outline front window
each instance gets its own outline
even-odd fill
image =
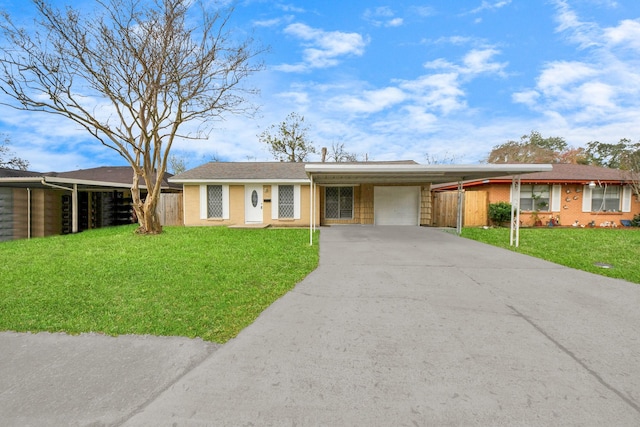
[[[550,191],[549,185],[521,185],[520,204],[520,209],[524,211],[549,211]]]
[[[353,219],[353,187],[325,187],[325,217],[328,219]]]
[[[222,185],[207,185],[207,218],[223,218],[223,194]]]
[[[278,189],[278,218],[294,218],[294,185],[280,185]]]
[[[593,188],[591,194],[591,208],[592,212],[602,212],[606,211],[613,212],[620,210],[620,186],[603,186],[599,187]]]

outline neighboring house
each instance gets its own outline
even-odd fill
[[[526,174],[521,175],[520,207],[521,213],[520,219],[523,225],[537,225],[552,225],[601,226],[621,226],[621,220],[631,220],[635,215],[640,214],[640,203],[634,195],[626,172],[619,170],[586,165],[564,164],[552,164],[552,171]],[[511,190],[512,175],[494,178],[463,181],[464,192],[486,192],[488,203],[513,202]],[[457,191],[458,183],[434,185],[433,192]],[[483,223],[488,224],[486,216]]]
[[[89,229],[115,225],[135,223],[132,213],[130,189],[133,175],[130,166],[122,167],[102,167],[57,173],[53,172],[45,173],[7,169],[0,169],[0,241],[71,233]],[[162,187],[162,192],[181,192],[180,186],[173,186],[165,180]]]
[[[390,162],[330,163],[246,162],[211,162],[172,177],[168,181],[183,185],[184,205],[184,223],[188,226],[302,226],[344,224],[408,225],[431,225],[431,184],[458,180],[498,176],[507,173],[516,174],[550,169],[549,165],[487,165],[471,166],[449,165],[420,165],[412,161]]]

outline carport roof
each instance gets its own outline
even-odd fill
[[[551,164],[494,164],[472,165],[430,165],[408,164],[342,164],[338,163],[330,164],[305,164],[305,173],[318,185],[339,185],[368,183],[373,184],[391,184],[428,182],[434,184],[452,182],[460,182],[468,180],[481,179],[507,175],[518,175],[536,172],[545,172],[553,170]]]

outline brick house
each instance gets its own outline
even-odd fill
[[[521,213],[520,219],[523,225],[528,226],[535,225],[537,217],[543,225],[548,225],[550,221],[555,225],[598,226],[618,226],[640,213],[640,203],[633,193],[628,172],[619,170],[586,165],[564,164],[553,164],[551,171],[526,174],[521,175],[520,209]],[[462,185],[465,192],[486,192],[488,203],[512,202],[511,184],[513,176],[503,176],[488,179],[464,181]],[[457,183],[433,185],[433,192],[457,191]]]

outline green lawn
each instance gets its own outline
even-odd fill
[[[464,228],[462,232],[463,237],[514,250],[559,264],[602,275],[640,283],[640,229],[570,228],[554,228],[543,227],[520,229],[520,244],[518,249],[509,246],[509,228]],[[596,263],[612,264],[612,268],[596,267]]]
[[[230,229],[222,227],[166,227],[163,234],[155,236],[134,235],[135,226],[105,228],[71,235],[0,243],[0,330],[25,331],[62,331],[70,333],[95,332],[112,335],[125,334],[144,334],[195,337],[224,344],[253,321],[268,306],[316,268],[318,261],[317,234],[312,248],[309,244],[309,231],[302,229]]]

